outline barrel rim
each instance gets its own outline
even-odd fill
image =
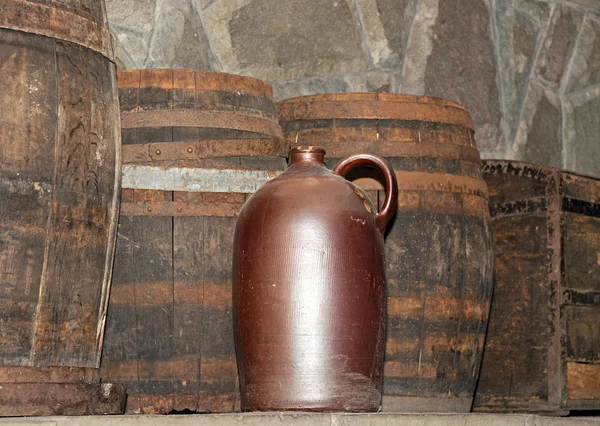
[[[464,105],[448,99],[432,96],[405,94],[400,93],[378,92],[339,92],[335,93],[330,93],[306,95],[284,99],[277,102],[278,105],[285,105],[297,103],[331,101],[378,102],[376,101],[390,102],[426,104],[442,106],[449,106],[464,110],[469,113],[468,108]]]
[[[103,22],[98,22],[83,16],[47,5],[23,0],[2,0],[3,4],[0,7],[0,28],[9,30],[13,30],[52,38],[72,43],[101,54],[114,63],[114,54],[113,37],[108,28],[105,11],[103,11]]]
[[[120,89],[133,88],[140,88],[138,78],[138,85],[129,85],[123,82],[126,77],[132,77],[138,74],[141,76],[142,72],[148,74],[159,74],[167,72],[176,73],[194,73],[196,78],[199,76],[205,79],[209,79],[212,81],[217,81],[224,78],[235,82],[241,86],[248,83],[259,86],[265,93],[266,96],[274,101],[273,89],[271,85],[263,80],[254,77],[217,71],[193,69],[191,68],[162,68],[160,69],[137,69],[121,70],[117,71],[117,84]],[[239,90],[236,86],[229,89],[232,91]],[[154,87],[147,84],[144,88]]]
[[[295,100],[281,101],[277,103],[277,113],[281,126],[285,123],[324,120],[362,119],[367,120],[402,120],[450,124],[459,126],[474,131],[474,123],[470,112],[463,106],[448,101],[425,97],[429,102],[415,102],[420,98],[412,95],[387,94],[383,97],[378,93],[350,93],[344,94],[311,95]]]
[[[493,174],[492,171],[485,169],[495,165],[502,166],[504,170],[508,165],[515,165],[521,168],[527,167],[543,173],[544,175],[537,178],[539,180],[547,178],[548,175],[553,174],[568,175],[592,180],[600,183],[600,177],[597,177],[560,168],[555,166],[529,162],[524,161],[501,159],[482,159],[482,172],[485,174]],[[523,176],[528,178],[535,179],[533,176]],[[513,175],[517,173],[509,173]]]

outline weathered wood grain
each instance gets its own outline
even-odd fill
[[[27,415],[62,412],[84,413],[121,412],[125,388],[115,385],[112,391],[98,383],[98,374],[118,215],[120,179],[120,136],[115,67],[110,59],[112,52],[104,2],[93,0],[5,0],[0,7],[0,187],[0,365],[3,371],[0,384],[3,394],[0,415]],[[111,401],[102,400],[105,392],[111,393]],[[88,383],[80,384],[82,376]]]
[[[113,56],[112,40],[108,27],[104,1],[90,0],[68,0],[64,1],[50,0],[4,0],[0,9],[0,28],[5,28],[30,33],[62,40],[84,47],[99,53],[112,60]]]
[[[514,215],[493,218],[492,223],[494,231],[496,260],[495,265],[496,280],[485,349],[477,392],[476,406],[498,404],[498,408],[515,409],[520,405],[534,407],[549,398],[548,371],[548,352],[553,338],[553,327],[549,318],[552,314],[549,288],[551,284],[548,278],[547,263],[548,232],[546,214]],[[507,401],[495,401],[496,395],[507,395]],[[516,320],[525,316],[527,320]],[[528,330],[537,330],[533,334]]]
[[[0,116],[0,201],[0,291],[2,295],[0,338],[0,362],[4,365],[32,365],[32,341],[31,330],[34,326],[42,272],[48,222],[50,215],[54,169],[54,149],[57,130],[57,77],[47,69],[54,68],[56,62],[55,41],[47,38],[0,29],[0,67],[3,77],[0,83],[0,110],[14,112]]]
[[[2,291],[6,297],[2,332],[6,337],[2,344],[0,357],[5,365],[54,365],[95,367],[98,363],[103,321],[102,300],[107,290],[109,274],[107,263],[115,225],[111,223],[118,207],[114,196],[117,186],[115,170],[118,165],[119,134],[113,119],[117,113],[114,89],[114,66],[101,55],[81,47],[39,36],[0,29],[0,61],[3,71],[2,95],[3,109],[15,111],[2,116],[1,185],[2,203],[2,248],[0,256]]]
[[[600,408],[598,366],[600,307],[598,256],[600,252],[600,184],[599,180],[568,173],[554,168],[518,162],[488,160],[484,164],[484,176],[488,182],[496,250],[496,282],[481,372],[475,403],[476,411],[522,411],[564,414],[571,410],[595,410]]]
[[[200,362],[200,379],[201,383],[199,405],[200,411],[217,412],[233,412],[237,387],[237,370],[233,340],[232,311],[231,303],[232,281],[231,269],[232,249],[236,218],[220,218],[214,217],[205,219],[202,235],[203,253],[203,284],[204,296],[203,301],[201,357]]]
[[[34,365],[98,366],[102,331],[97,329],[104,314],[99,308],[108,283],[104,280],[108,247],[114,243],[110,241],[113,210],[117,208],[113,199],[115,190],[115,169],[119,166],[115,152],[119,136],[113,123],[109,118],[117,115],[113,89],[114,66],[97,53],[61,42],[57,46],[56,72],[61,77],[58,81],[59,139],[55,148],[52,203],[38,306],[34,351]]]

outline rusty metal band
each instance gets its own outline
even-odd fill
[[[121,203],[121,216],[182,216],[205,217],[233,217],[237,215],[242,207],[243,203],[214,203],[210,202],[202,203],[195,203],[176,201],[171,202],[167,201],[156,201],[154,202],[125,202]]]
[[[144,144],[137,144],[123,145],[123,163],[138,163],[142,162],[188,160],[211,158],[243,156],[271,156],[286,157],[289,149],[289,143],[285,140],[274,138],[259,138],[255,139],[236,139],[166,142],[156,142]]]
[[[442,106],[434,104],[376,101],[323,101],[319,102],[304,102],[296,104],[278,104],[279,117],[281,122],[294,121],[328,119],[397,119],[444,123],[457,125],[474,130],[474,126],[469,112],[463,109],[452,106]]]
[[[191,168],[182,167],[178,168],[169,168],[150,166],[126,165],[122,167],[123,174],[122,188],[160,190],[173,191],[253,193],[261,186],[281,173],[277,171],[255,170],[215,169]]]
[[[0,5],[0,28],[16,30],[59,39],[79,45],[99,53],[112,61],[114,56],[111,34],[107,27],[84,17],[46,5],[23,0],[1,0]]]
[[[477,149],[466,145],[442,144],[414,142],[392,142],[388,141],[366,142],[359,141],[345,142],[327,142],[311,141],[311,144],[323,147],[326,151],[328,157],[336,158],[360,152],[367,152],[386,157],[400,157],[433,158],[459,160],[480,164],[481,159]]]
[[[2,366],[0,369],[0,383],[90,383],[99,382],[99,370],[95,368],[65,367],[36,367],[14,366]]]
[[[160,110],[133,112],[121,112],[121,122],[123,128],[144,128],[177,127],[193,127],[216,128],[239,130],[257,133],[278,138],[282,137],[281,128],[276,120],[263,118],[261,115],[247,113],[223,111],[204,111],[184,109],[175,109],[171,110]]]
[[[281,173],[277,171],[185,168],[166,168],[154,166],[147,166],[125,165],[123,169],[123,188],[175,191],[218,192],[252,193],[267,182]],[[439,173],[397,171],[398,187],[400,191],[425,191],[459,193],[475,195],[488,199],[487,183],[482,180],[463,176]],[[358,179],[353,182],[367,190],[378,190],[383,188],[380,183],[372,179]]]

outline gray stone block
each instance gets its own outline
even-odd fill
[[[281,80],[269,81],[273,88],[275,99],[278,101],[295,97],[316,94],[327,93],[348,92],[348,84],[343,80],[343,76],[329,76],[321,78],[301,78],[290,80]]]
[[[496,69],[495,52],[490,29],[490,18],[485,2],[481,0],[457,0],[455,1],[439,1],[439,9],[433,32],[433,48],[425,70],[425,94],[449,99],[464,104],[471,111],[476,127],[476,137],[478,145],[481,149],[497,149],[504,146],[504,138],[500,123],[501,115]]]
[[[143,68],[148,54],[148,39],[143,35],[112,27],[112,29],[114,34],[116,49],[115,53],[117,62],[125,69]]]
[[[590,10],[592,12],[596,14],[600,15],[600,2],[597,0],[569,0],[573,3]]]
[[[392,92],[392,74],[384,72],[366,72],[355,74],[335,74],[324,77],[302,78],[291,80],[283,80],[269,81],[273,88],[276,100],[281,100],[299,96],[327,93],[352,92]]]
[[[532,83],[525,102],[523,114],[515,144],[516,156],[519,160],[562,167],[562,157],[562,117],[559,97],[537,83]]]
[[[501,78],[503,97],[502,95],[504,117],[508,130],[508,139],[513,140],[516,132],[521,106],[525,97],[533,64],[533,60],[537,44],[541,37],[542,27],[534,18],[514,7],[510,6],[508,2],[497,2],[495,11],[499,48],[499,56],[502,71]]]
[[[600,83],[600,20],[588,15],[583,24],[580,36],[576,44],[573,60],[570,73],[568,80],[567,91],[573,91],[580,90],[588,86]]]
[[[105,0],[109,22],[113,25],[139,33],[141,35],[146,35],[152,32],[154,24],[154,14],[157,0]]]
[[[562,80],[565,74],[568,65],[579,29],[583,19],[583,15],[579,10],[562,5],[557,5],[554,10],[546,37],[536,65],[536,76],[542,80],[551,87],[556,89],[560,88]]]
[[[212,46],[225,71],[250,75],[268,80],[290,79],[302,76],[317,76],[340,72],[353,72],[365,70],[368,66],[359,25],[354,12],[353,0],[325,0],[308,3],[302,0],[245,0],[237,1],[219,0],[205,7],[202,12]]]
[[[116,34],[113,38],[114,43],[115,61],[118,70],[122,70],[133,69],[137,68],[137,64],[129,53],[125,48],[121,42]]]
[[[407,46],[412,23],[415,13],[417,0],[356,0],[362,16],[363,30],[366,34],[371,57],[374,65],[379,68],[400,69]]]
[[[600,178],[600,87],[597,86],[592,90],[567,97],[564,104],[565,120],[565,168],[580,173]]]
[[[439,7],[439,0],[419,0],[416,5],[409,36],[407,42],[402,68],[399,80],[400,89],[402,93],[421,95],[425,93],[425,70],[433,50],[434,30],[438,17]]]
[[[197,11],[191,0],[180,0],[176,2],[161,0],[162,4],[157,13],[155,25],[150,42],[145,68],[176,68],[213,69],[213,60],[208,40]]]
[[[148,44],[155,24],[154,17],[157,0],[105,0],[107,9],[107,13],[110,27],[114,35],[116,42],[116,61],[121,69],[143,68],[148,54]]]
[[[504,0],[495,4],[505,3],[509,4],[516,8],[523,13],[527,14],[530,17],[539,23],[547,24],[550,17],[550,4],[537,0]]]

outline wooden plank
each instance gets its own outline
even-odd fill
[[[201,349],[204,337],[202,332],[203,310],[203,248],[203,241],[202,237],[206,219],[202,217],[176,217],[173,222],[174,280],[175,285],[174,298],[174,314],[173,357],[189,357],[195,362],[190,362],[186,367],[181,369],[174,374],[173,378],[186,380],[185,395],[193,395],[194,399],[188,399],[193,405],[178,408],[182,409],[197,410],[200,381],[200,367]],[[181,194],[176,194],[175,199],[177,200],[182,198]]]
[[[485,239],[481,232],[482,222],[456,219],[439,210],[437,214],[415,210],[411,212],[399,212],[395,221],[388,231],[386,248],[388,288],[388,334],[387,347],[388,359],[400,359],[412,362],[414,366],[432,365],[440,373],[429,379],[425,368],[416,368],[412,373],[412,381],[392,380],[388,369],[384,383],[384,394],[389,395],[435,395],[442,397],[449,392],[453,395],[469,395],[474,385],[473,374],[477,366],[477,353],[481,351],[481,339],[478,334],[487,317],[487,302],[485,292],[481,290],[482,281],[480,267],[486,263],[479,258],[484,251]],[[435,263],[427,264],[416,261],[423,258],[437,259]],[[430,192],[422,203],[434,201]],[[472,255],[467,259],[467,244]],[[403,344],[415,340],[409,346]],[[400,348],[397,342],[403,342]]]
[[[564,306],[564,315],[566,318],[566,356],[568,361],[571,361],[600,364],[600,306]]]
[[[99,370],[94,368],[62,367],[42,367],[38,368],[34,367],[8,367],[2,366],[0,369],[0,383],[95,383],[99,382]]]
[[[103,326],[104,312],[100,312],[101,304],[108,283],[104,278],[111,235],[111,222],[114,210],[115,174],[119,136],[113,121],[105,117],[114,117],[113,69],[111,63],[97,53],[65,43],[57,43],[56,68],[59,79],[57,92],[59,107],[57,140],[54,169],[52,209],[45,253],[35,331],[35,365],[67,365],[97,367],[102,333],[97,329],[100,322]]]
[[[526,163],[488,160],[484,162],[482,167],[489,190],[491,204],[502,203],[507,203],[541,197],[547,195],[548,180],[551,175],[555,173],[555,169]]]
[[[581,176],[571,173],[565,173],[562,174],[563,188],[564,195],[567,197],[579,200],[587,201],[596,204],[600,204],[600,183],[597,179]]]
[[[550,295],[550,284],[548,274],[548,247],[546,214],[505,217],[493,219],[496,258],[495,269],[496,279],[483,360],[475,403],[475,407],[492,405],[500,408],[506,404],[508,399],[516,397],[520,399],[512,407],[527,408],[529,395],[533,395],[547,403],[550,396],[548,386],[549,374],[548,367],[548,351],[555,333]]]
[[[166,360],[172,356],[173,315],[173,278],[172,217],[137,217],[138,225],[136,230],[135,239],[140,245],[134,256],[134,265],[136,286],[135,291],[138,357],[140,364],[147,360]],[[145,300],[154,298],[154,293],[148,289],[147,285],[154,281],[170,282],[171,286],[165,289],[166,293],[160,296],[166,301],[162,304],[153,306],[144,305]],[[139,380],[153,379],[151,373],[144,374],[140,368]]]
[[[137,380],[139,367],[138,362],[137,332],[135,288],[135,274],[134,253],[141,247],[141,242],[136,241],[138,222],[138,218],[120,217],[119,234],[117,241],[111,293],[107,314],[107,318],[101,365],[101,376],[104,381],[111,382],[126,383]],[[122,288],[132,283],[133,291],[123,293]],[[127,366],[122,364],[126,362]]]
[[[568,288],[590,291],[600,291],[600,217],[594,217],[572,213],[565,213],[565,240],[564,245],[565,279],[565,286]]]
[[[196,78],[194,70],[182,70],[178,69],[173,71],[173,91],[172,95],[173,105],[174,108],[194,108],[197,96],[196,87]],[[174,138],[174,140],[179,140],[181,139]]]
[[[124,386],[104,383],[0,383],[2,391],[2,398],[0,398],[0,416],[4,417],[25,416],[55,416],[66,415],[73,416],[119,414],[123,413],[127,394]]]
[[[203,289],[205,303],[203,307],[202,322],[202,336],[200,370],[200,389],[198,409],[204,412],[228,412],[233,410],[237,391],[237,370],[233,338],[231,302],[231,294],[232,278],[231,274],[232,244],[223,242],[232,242],[235,226],[235,218],[206,218],[202,234],[202,247],[203,283],[209,282],[229,297],[221,298],[223,304],[217,308],[210,302],[211,294],[207,293],[207,287]]]
[[[462,286],[456,331],[456,347],[451,347],[450,351],[454,354],[453,370],[457,371],[458,379],[451,386],[452,395],[466,397],[474,395],[476,385],[479,374],[492,297],[493,268],[494,260],[493,252],[494,248],[489,216],[485,210],[480,218],[462,214],[462,227],[463,249],[461,253],[464,257],[462,282],[457,280],[458,287]],[[465,210],[469,209],[468,200],[464,200]],[[457,350],[462,346],[466,349]]]
[[[0,323],[0,365],[32,365],[32,331],[35,318],[44,255],[46,232],[49,217],[54,164],[54,154],[57,114],[56,76],[47,70],[55,67],[55,44],[53,40],[35,35],[0,29],[0,67],[2,74],[0,81],[0,111],[11,111],[11,114],[0,114],[0,244],[0,297],[3,301]]]
[[[600,373],[600,364],[588,364],[572,362],[567,362],[567,405],[572,401],[584,400],[593,401],[593,406],[597,409],[600,405]]]

